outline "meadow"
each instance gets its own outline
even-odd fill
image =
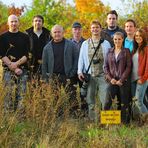
[[[0,89],[0,111],[0,147],[3,148],[148,148],[148,123],[141,124],[137,121],[133,121],[130,125],[125,125],[121,124],[117,125],[103,125],[98,122],[100,121],[89,121],[87,117],[83,117],[79,108],[77,114],[78,114],[77,118],[71,116],[70,111],[69,94],[66,93],[64,88],[60,88],[57,90],[52,89],[50,85],[44,84],[39,84],[35,81],[28,83],[27,92],[24,99],[22,103],[24,105],[15,112],[11,111],[5,113],[3,106],[3,100],[5,95],[8,90],[3,86],[3,82],[1,80]],[[78,103],[80,102],[79,93],[78,89],[77,94]],[[62,110],[62,114],[60,113]]]

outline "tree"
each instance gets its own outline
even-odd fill
[[[148,1],[146,0],[141,1],[143,2],[137,2],[133,3],[133,12],[127,16],[130,18],[134,18],[134,20],[138,23],[136,24],[140,27],[143,27],[148,25]]]
[[[9,15],[14,14],[18,16],[21,16],[24,10],[24,7],[18,8],[14,6],[12,6],[8,7],[0,2],[0,20],[1,18],[0,27],[0,34],[6,31],[7,31],[8,27],[7,29],[7,19]],[[2,14],[4,15],[1,15]]]
[[[120,19],[120,23],[124,25],[124,23],[126,20],[130,18],[131,19],[135,20],[135,21],[137,25],[137,27],[143,28],[147,28],[148,24],[148,1],[146,0],[144,0],[140,2],[137,0],[129,0],[129,1],[125,3],[124,0],[120,0],[124,3],[124,8],[127,13],[126,15],[121,17]],[[130,8],[132,9],[129,9]]]
[[[32,25],[32,20],[33,16],[39,14],[43,16],[45,20],[44,25],[46,27],[49,29],[51,29],[52,26],[56,24],[60,24],[61,25],[67,30],[69,30],[69,26],[71,26],[70,22],[71,23],[74,17],[74,9],[71,5],[65,4],[65,1],[46,0],[45,0],[34,0],[31,9],[28,9],[26,13],[23,16],[21,20],[22,23],[21,28],[25,30],[27,28]],[[66,31],[68,37],[68,32],[70,31]],[[29,24],[27,23],[30,22]]]
[[[102,25],[103,24],[104,25],[105,24],[104,20],[104,16],[109,9],[109,6],[105,7],[101,1],[99,0],[76,0],[76,7],[71,5],[67,4],[65,0],[61,0],[57,1],[53,0],[34,0],[33,3],[33,4],[30,10],[28,9],[27,13],[25,13],[21,20],[22,24],[22,26],[21,24],[22,29],[29,27],[28,25],[29,25],[31,26],[32,22],[32,17],[37,14],[41,14],[45,18],[45,22],[44,24],[49,30],[55,24],[59,24],[63,26],[66,31],[66,37],[71,37],[71,27],[73,22],[76,21],[80,21],[84,26],[84,36],[87,37],[88,37],[88,27],[92,19],[99,19]],[[30,22],[30,24],[27,23]]]
[[[84,28],[84,36],[88,37],[89,35],[88,29],[91,21],[95,19],[98,19],[102,25],[103,27],[105,24],[104,16],[105,17],[106,17],[106,13],[109,11],[110,7],[108,6],[104,6],[104,4],[99,0],[76,0],[76,5],[77,15],[79,19],[79,21],[83,23],[85,27]]]
[[[8,14],[8,10],[7,6],[2,3],[1,1],[0,3],[0,21],[1,19],[0,24],[0,34],[6,31],[7,29],[6,23],[7,21]],[[5,13],[4,14],[4,12],[5,12]]]

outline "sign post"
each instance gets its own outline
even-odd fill
[[[109,110],[107,111],[101,111],[101,124],[120,124],[121,122],[121,111],[115,110]]]

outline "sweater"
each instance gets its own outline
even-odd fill
[[[138,75],[140,79],[138,80],[141,80],[142,84],[143,83],[148,80],[148,47],[147,45],[144,49],[144,55],[141,51],[139,54],[138,59]]]

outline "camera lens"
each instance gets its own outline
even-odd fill
[[[84,82],[80,90],[81,95],[84,97],[88,96],[87,95],[87,93],[88,83]]]
[[[98,59],[94,59],[93,62],[93,64],[97,64],[101,61]]]

